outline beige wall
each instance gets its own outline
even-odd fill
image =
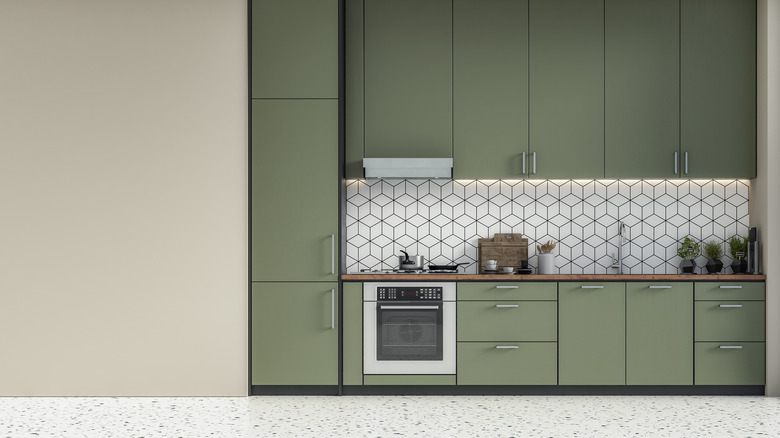
[[[247,218],[246,2],[242,0],[55,0],[0,1],[0,395],[245,395],[247,391]]]
[[[780,114],[780,0],[758,0],[758,178],[752,183],[750,218],[753,226],[759,227],[759,238],[763,246],[763,266],[767,276],[767,341],[766,345],[767,359],[767,394],[771,396],[780,396],[780,281],[777,277],[777,266],[780,261],[780,203]]]

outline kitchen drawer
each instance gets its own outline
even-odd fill
[[[367,385],[428,385],[455,385],[456,381],[456,375],[364,375],[364,384]]]
[[[765,303],[761,301],[699,301],[694,304],[695,313],[694,332],[696,341],[763,341],[765,337]]]
[[[469,300],[557,300],[557,282],[508,282],[461,282],[457,284],[457,289],[458,299],[462,301]]]
[[[695,385],[765,385],[765,344],[761,342],[695,342]]]
[[[765,300],[765,283],[761,282],[735,282],[730,281],[726,282],[695,282],[695,300]]]
[[[557,342],[517,342],[513,343],[481,342],[458,342],[457,362],[458,370],[457,379],[458,385],[557,385]]]
[[[557,303],[553,301],[471,301],[471,302],[457,302],[457,325],[459,341],[557,341]]]

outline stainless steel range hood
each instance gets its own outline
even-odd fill
[[[435,178],[452,178],[453,158],[363,158],[363,165],[366,178],[402,178],[409,179],[420,178],[424,179]]]

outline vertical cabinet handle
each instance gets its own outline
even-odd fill
[[[649,288],[652,289],[670,289],[673,287],[670,285],[650,285]]]
[[[688,152],[685,152],[684,155],[684,161],[685,159],[684,167],[684,171],[687,176],[688,172]]]
[[[602,289],[605,287],[602,285],[584,285],[580,287],[583,289]]]
[[[331,329],[335,329],[335,289],[331,289]]]
[[[740,304],[720,304],[719,307],[722,308],[741,308],[744,306]]]
[[[532,155],[532,174],[536,174],[536,152],[533,152]]]
[[[525,175],[526,173],[526,152],[522,152],[522,174]]]
[[[331,234],[331,275],[335,275],[335,234]]]
[[[678,175],[679,171],[678,170],[678,152],[674,152],[674,174],[677,175]]]

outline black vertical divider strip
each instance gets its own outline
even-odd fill
[[[345,48],[345,0],[338,0],[338,124],[338,179],[338,230],[339,234],[337,254],[338,258],[336,273],[337,277],[338,305],[338,395],[342,395],[343,387],[343,284],[341,280],[342,270],[345,264],[345,241],[346,237],[345,220],[346,209],[345,200],[346,183],[345,176]]]
[[[247,381],[248,394],[252,396],[252,183],[252,150],[251,146],[252,130],[252,42],[252,0],[247,0],[247,55],[248,63],[247,78],[248,94],[247,99],[248,121],[248,141],[247,145],[248,153],[248,197],[247,201],[248,205],[248,221],[247,225],[248,239],[248,248],[247,259],[248,267],[247,290],[247,299],[248,307],[247,311],[248,325],[248,356]]]

